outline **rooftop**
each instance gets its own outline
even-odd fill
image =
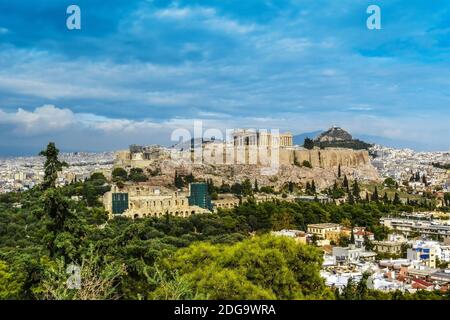
[[[330,228],[337,228],[341,226],[339,224],[331,223],[321,223],[319,224],[311,224],[307,225],[308,228],[312,227],[313,228],[323,228],[321,229]]]

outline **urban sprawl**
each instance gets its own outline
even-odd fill
[[[117,216],[124,216],[133,219],[154,216],[172,215],[182,217],[233,208],[246,201],[246,195],[237,196],[233,188],[239,180],[241,189],[248,183],[253,191],[252,197],[257,203],[274,200],[331,203],[341,204],[352,200],[343,195],[332,196],[334,180],[343,176],[351,181],[358,180],[361,199],[369,199],[377,191],[381,202],[384,197],[394,198],[393,193],[381,192],[382,188],[395,190],[395,200],[404,203],[428,200],[433,204],[428,211],[403,212],[394,216],[383,216],[379,222],[389,231],[385,239],[375,239],[374,234],[365,227],[333,223],[308,224],[304,230],[273,230],[273,235],[293,238],[300,243],[322,247],[324,256],[321,274],[327,285],[341,290],[352,280],[357,282],[368,273],[368,288],[386,291],[448,290],[450,282],[450,227],[449,212],[440,209],[449,206],[450,170],[443,165],[450,163],[450,152],[418,152],[408,149],[397,149],[374,145],[363,151],[340,148],[323,148],[318,142],[330,142],[330,136],[317,141],[313,147],[293,145],[292,135],[284,134],[280,144],[280,172],[277,178],[264,177],[248,168],[248,164],[209,165],[199,166],[185,161],[186,157],[170,160],[175,148],[156,146],[131,146],[129,150],[99,153],[62,153],[60,159],[70,164],[59,174],[57,185],[62,186],[87,179],[94,173],[102,173],[111,183],[110,191],[106,192],[101,200],[111,219]],[[0,159],[0,193],[29,190],[44,181],[44,158],[39,156]],[[270,146],[270,135],[250,134],[244,131],[239,131],[235,134],[233,147],[247,147],[252,144]],[[221,142],[213,141],[202,142],[204,150],[212,146],[221,148]],[[218,191],[210,192],[209,187],[214,184],[221,186]],[[191,157],[191,151],[178,148],[179,152]],[[131,179],[120,179],[121,174],[135,177]],[[334,141],[346,141],[335,134]]]

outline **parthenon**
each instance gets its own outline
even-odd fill
[[[273,146],[288,147],[293,145],[293,138],[291,133],[274,134],[270,132],[265,131],[261,131],[251,130],[241,129],[243,130],[235,130],[233,133],[233,138],[234,146]]]

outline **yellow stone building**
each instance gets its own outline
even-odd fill
[[[189,205],[188,193],[174,191],[164,187],[154,186],[143,183],[124,185],[121,189],[117,185],[113,185],[111,191],[106,193],[103,198],[103,202],[106,209],[110,214],[110,217],[119,216],[123,216],[131,218],[138,218],[154,216],[159,217],[163,216],[167,214],[174,216],[187,217],[193,214],[206,213],[210,212],[209,210],[196,206]]]

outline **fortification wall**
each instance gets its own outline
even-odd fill
[[[370,164],[369,155],[366,150],[356,150],[339,148],[319,149],[308,150],[304,149],[284,148],[280,148],[278,152],[279,160],[279,165],[294,165],[296,162],[302,164],[305,160],[311,163],[313,167],[326,169],[336,167],[340,165],[344,167],[356,168],[362,166]],[[226,164],[251,164],[264,166],[268,166],[272,160],[272,157],[270,149],[263,153],[259,152],[255,149],[239,148],[228,150],[218,150],[216,146],[213,150],[203,149],[203,163],[215,165]],[[118,152],[116,158],[115,165],[122,167],[133,167],[144,168],[148,167],[159,159],[145,160],[134,158],[128,153],[124,152]],[[194,153],[186,152],[180,159],[194,162]],[[169,157],[163,157],[168,161]]]
[[[280,151],[280,164],[286,165],[295,163],[295,159],[300,164],[305,160],[310,162],[312,166],[326,169],[336,167],[339,165],[353,168],[369,164],[370,163],[368,151],[364,150],[358,150],[333,148],[334,149],[322,149],[304,150],[282,149]]]

